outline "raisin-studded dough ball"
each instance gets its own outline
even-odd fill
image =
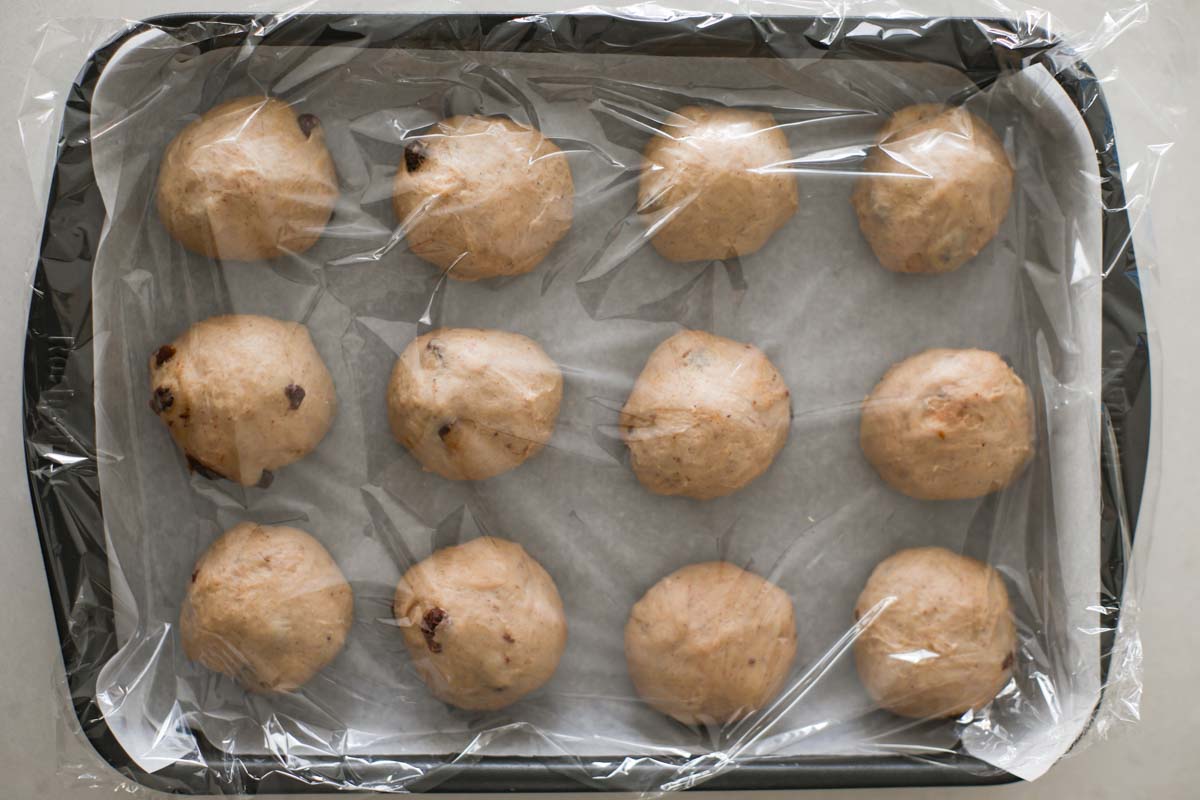
[[[335,562],[322,545],[310,535],[296,528],[240,523],[215,541],[195,565],[181,609],[180,630],[186,657],[238,680],[248,690],[262,692],[284,692],[298,689],[332,661],[341,650],[353,621],[353,592]]]
[[[665,340],[652,352],[620,415],[620,431],[630,450],[632,468],[643,486],[654,493],[707,499],[723,496],[738,490],[766,471],[787,440],[791,417],[790,394],[778,370],[757,347],[699,331],[682,331]]]
[[[639,695],[653,708],[687,725],[722,726],[763,708],[781,691],[789,673],[796,650],[797,636],[791,598],[777,586],[726,561],[689,565],[661,579],[634,606],[625,629],[625,650],[630,675]]]
[[[185,452],[190,467],[209,477],[222,477],[247,485],[269,486],[274,471],[300,459],[316,448],[331,426],[337,404],[332,379],[304,325],[256,315],[224,315],[198,322],[174,341],[157,349],[150,359],[151,407],[168,427],[176,443]]]
[[[159,216],[170,235],[190,250],[217,259],[247,261],[269,259],[288,253],[303,253],[316,243],[331,215],[339,193],[336,174],[318,118],[311,114],[297,115],[286,103],[270,97],[243,97],[215,107],[185,127],[168,146],[159,171],[156,197]]]
[[[1001,143],[989,125],[964,108],[925,104],[908,107],[896,113],[879,132],[877,145],[867,156],[852,198],[861,229],[882,265],[891,271],[909,273],[938,273],[954,270],[977,255],[997,233],[1007,213],[1013,189],[1013,169]]]
[[[500,117],[456,116],[438,123],[430,132],[407,144],[395,178],[393,206],[412,253],[448,272],[451,278],[467,281],[527,273],[535,268],[567,233],[573,218],[574,186],[566,155],[538,131]]]
[[[930,349],[892,366],[863,403],[859,438],[864,454],[886,482],[911,497],[929,500],[967,499],[982,496],[1006,487],[1019,475],[1034,453],[1033,413],[1030,392],[1021,379],[996,353],[980,350]]]
[[[503,330],[440,329],[419,337],[408,345],[395,364],[388,388],[389,421],[394,435],[426,469],[452,480],[483,480],[513,469],[540,452],[553,433],[563,391],[562,372],[534,340]]]
[[[953,717],[988,704],[1001,690],[1011,677],[1016,641],[1016,632],[1007,591],[1000,575],[988,565],[942,548],[929,547],[904,550],[884,560],[874,569],[855,606],[855,618],[867,625],[853,646],[858,672],[864,687],[880,706],[902,716],[917,718]],[[873,619],[868,616],[876,606],[884,609]]]
[[[769,113],[724,108],[689,106],[678,109],[645,147],[637,208],[651,226],[652,246],[665,258],[674,262],[720,259],[746,255],[759,250],[794,214],[798,206],[798,190],[794,176],[788,170],[793,157],[785,135]]]
[[[567,625],[562,603],[553,579],[520,545],[500,538],[481,537],[460,545],[439,550],[407,571],[395,592],[394,613],[417,672],[437,699],[466,710],[486,711],[506,707],[545,684],[554,673],[567,642]]]

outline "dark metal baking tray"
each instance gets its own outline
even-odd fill
[[[205,765],[179,764],[150,775],[134,764],[109,731],[94,698],[97,673],[117,649],[96,460],[91,301],[93,264],[105,214],[92,166],[89,120],[93,91],[110,60],[127,39],[150,28],[164,28],[206,50],[255,44],[320,46],[325,44],[488,51],[605,53],[752,58],[841,58],[931,62],[961,70],[981,89],[1006,71],[1036,63],[1046,64],[1081,114],[1097,150],[1103,208],[1102,455],[1101,581],[1104,629],[1115,631],[1146,471],[1150,429],[1150,366],[1145,316],[1111,119],[1098,81],[1084,62],[1063,69],[1063,43],[1044,31],[1012,21],[988,19],[877,19],[793,16],[787,17],[681,15],[655,20],[594,14],[504,15],[165,15],[134,24],[90,55],[68,93],[33,288],[25,351],[23,420],[30,487],[74,714],[98,755],[131,781],[175,793],[306,793],[332,790],[342,785],[387,783],[388,763],[401,760],[437,777],[412,789],[443,792],[558,791],[607,788],[588,776],[617,770],[625,756],[592,759],[589,773],[573,759],[486,757],[451,766],[448,756],[356,758],[352,763],[315,758],[307,782],[290,775],[271,757],[226,754],[200,738]],[[1017,778],[959,752],[921,757],[799,757],[752,759],[702,785],[703,789],[766,789],[991,784],[1010,782]],[[1102,676],[1107,674],[1112,632],[1101,637]],[[638,765],[622,769],[636,783]]]

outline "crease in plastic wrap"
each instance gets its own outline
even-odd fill
[[[780,5],[710,15],[645,6],[513,18],[295,15],[169,19],[134,28],[104,51],[86,86],[64,95],[51,76],[110,25],[48,27],[21,126],[36,179],[38,134],[65,130],[51,203],[100,204],[94,227],[48,228],[36,290],[54,309],[31,317],[31,343],[63,325],[53,384],[25,385],[32,487],[49,556],[64,536],[80,555],[58,574],[69,692],[84,733],[128,754],[123,772],[157,788],[239,792],[281,775],[318,786],[399,791],[429,789],[495,759],[541,766],[590,788],[653,792],[683,789],[752,765],[893,759],[954,766],[978,777],[1037,778],[1069,750],[1136,716],[1140,668],[1132,520],[1152,502],[1156,465],[1120,447],[1149,400],[1147,335],[1139,294],[1152,280],[1148,251],[1134,264],[1129,220],[1136,233],[1166,144],[1124,152],[1124,184],[1114,191],[1115,137],[1095,78],[1084,62],[1153,11],[1148,4],[1108,12],[1091,35],[1063,34],[1037,9],[981,6],[980,15],[1009,21],[904,20],[920,10],[841,3],[837,11]],[[861,685],[853,650],[899,598],[854,612],[873,568],[900,550],[940,546],[991,566],[1009,599],[1015,640],[995,697],[946,718],[897,717]],[[486,536],[517,542],[556,584],[567,632],[560,659],[489,641],[462,658],[552,660],[550,678],[502,708],[465,710],[433,697],[393,606],[404,574],[433,553]],[[933,347],[991,351],[1028,386],[1032,452],[1007,487],[971,499],[914,499],[883,481],[860,445],[863,402],[891,366]],[[686,726],[639,698],[626,665],[630,609],[662,578],[689,565],[727,561],[778,586],[795,646],[774,687],[738,713]],[[337,176],[330,220],[273,258],[207,256],[165,222],[205,186],[185,183],[157,198],[164,152],[185,126],[220,103],[250,96],[255,109],[224,141],[251,136],[267,95],[287,103],[309,146],[315,125]],[[880,192],[935,176],[868,172],[880,129],[896,111],[919,104],[961,106],[993,132],[1013,175],[1011,201],[994,234],[959,268],[921,276],[883,268],[856,216],[856,186],[872,179]],[[661,495],[629,458],[640,428],[630,395],[652,351],[681,331],[700,331],[758,347],[786,391],[785,442],[773,452],[758,429],[744,442],[754,479],[727,486],[746,456],[700,438],[698,460],[718,463],[712,499]],[[213,359],[165,395],[150,383],[173,358],[187,370],[189,326],[231,313],[303,324],[337,397],[285,388],[291,413],[326,400],[334,413],[310,453],[255,480],[229,481],[173,444],[164,415],[228,380],[275,381],[278,364],[247,362],[235,339],[216,340]],[[180,618],[209,546],[240,523],[298,528],[316,540],[297,570],[326,550],[353,594],[343,648],[319,658],[308,635],[327,619],[280,632],[307,594],[256,607],[248,564],[230,566],[232,618],[254,618],[205,662],[243,676],[253,658],[314,660],[325,665],[292,691],[256,691],[187,657]],[[529,363],[472,332],[464,340],[490,357],[475,406],[436,423],[410,453],[389,425],[389,383],[396,360],[419,335],[430,349],[452,328],[507,331],[534,340],[561,377],[561,399],[543,436],[530,395],[485,420],[469,410],[515,397],[513,371]],[[677,691],[719,693],[751,680],[755,651],[706,655],[729,665],[699,677],[674,663],[726,629],[721,617],[691,619],[718,584],[699,581],[674,624],[698,641],[671,640],[655,669],[683,671]],[[763,181],[703,195],[704,169],[732,169],[709,150],[688,163],[686,126],[698,107],[733,110],[729,162],[767,137],[780,153],[745,169]],[[484,598],[480,625],[499,619],[546,648],[553,608],[503,605],[539,581],[527,578]],[[507,170],[469,138],[494,134],[500,117],[547,138],[520,170]],[[535,174],[542,158],[569,171],[566,226],[522,184],[505,193],[488,182]],[[682,404],[726,403],[753,428],[761,412],[740,410],[756,355],[738,355],[712,389]],[[225,429],[235,462],[284,445],[286,416]],[[460,280],[492,253],[547,244],[548,252],[479,280]],[[655,139],[689,165],[656,192],[644,152]],[[308,169],[301,151],[279,147],[277,164],[222,164],[227,175]],[[983,137],[954,115],[926,146],[964,149]],[[422,203],[392,206],[405,174],[438,168]],[[439,635],[473,635],[454,611],[419,623],[431,654]],[[466,460],[426,471],[417,457],[462,437]],[[742,203],[753,207],[722,255],[702,255]],[[207,206],[205,225],[263,224],[251,211]],[[507,468],[477,481],[442,477],[474,460]],[[698,337],[681,359],[704,367],[724,350]],[[460,185],[487,188],[492,218],[481,220]],[[1001,58],[989,70],[962,41],[965,29]],[[480,555],[473,578],[494,587],[505,567]],[[272,198],[281,214],[315,202],[308,190]],[[934,643],[890,657],[912,663],[951,652]],[[63,155],[83,143],[90,159],[76,181]],[[734,593],[727,614],[761,622]],[[1110,291],[1136,300],[1120,319]],[[221,358],[252,372],[220,374]],[[813,14],[803,26],[769,18]],[[949,221],[949,246],[968,247]],[[505,436],[503,454],[482,437]]]

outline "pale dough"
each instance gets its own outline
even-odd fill
[[[439,122],[430,132],[408,143],[394,180],[393,208],[412,253],[446,271],[451,278],[467,281],[526,273],[534,269],[566,234],[573,220],[574,186],[566,155],[538,131],[501,117],[456,116]]]
[[[185,655],[208,668],[237,679],[246,689],[258,692],[287,692],[301,687],[340,653],[353,621],[353,592],[333,559],[317,540],[299,529],[281,526],[265,526],[242,522],[217,539],[196,563],[180,613],[180,629]]]
[[[620,415],[620,432],[630,451],[632,468],[642,484],[653,493],[708,499],[736,492],[766,471],[787,440],[791,417],[790,394],[778,370],[757,347],[699,331],[681,331],[661,343],[650,356]]]
[[[190,466],[209,477],[224,477],[246,485],[269,485],[273,471],[298,460],[314,450],[330,428],[337,406],[332,378],[303,325],[255,315],[215,316],[196,324],[171,343],[158,348],[150,357],[150,404],[188,458]]]
[[[908,107],[896,113],[879,132],[877,145],[868,154],[852,197],[862,231],[882,265],[892,271],[913,273],[934,273],[952,271],[976,256],[996,235],[1009,209],[1015,173],[1001,143],[988,124],[963,108],[924,104]]]
[[[158,175],[156,198],[158,214],[169,234],[188,249],[216,259],[246,261],[269,259],[288,253],[303,253],[317,242],[331,215],[339,193],[334,163],[325,145],[323,128],[314,114],[296,114],[284,101],[256,95],[240,98],[217,106],[186,126],[167,148]]]
[[[981,350],[932,349],[909,358],[891,367],[862,405],[860,441],[863,452],[886,482],[913,498],[934,500],[975,498],[999,490],[1017,478],[1034,453],[1033,409],[1029,389],[1011,368],[995,353]]]
[[[792,601],[784,591],[768,581],[727,562],[710,562],[687,566],[661,579],[634,605],[625,629],[625,650],[630,675],[639,695],[653,708],[687,725],[724,726],[764,707],[781,691],[789,674],[798,643]]]
[[[988,565],[942,548],[926,547],[900,551],[876,566],[857,602],[854,614],[866,627],[853,645],[859,677],[872,698],[882,707],[902,716],[917,718],[956,717],[969,710],[982,708],[998,694],[1011,677],[1017,637],[1008,594],[1001,576]],[[869,617],[878,606],[878,617]]]
[[[798,206],[798,191],[794,175],[788,172],[793,156],[783,131],[770,113],[713,107],[688,106],[679,108],[647,143],[639,186],[638,209],[650,225],[652,246],[665,258],[674,262],[731,258],[755,253],[793,216]]]
[[[554,673],[566,645],[567,625],[560,596],[551,576],[515,542],[483,536],[460,545],[443,549],[408,570],[396,589],[394,613],[416,670],[437,699],[464,709],[482,711],[503,708],[545,684]]]
[[[406,347],[394,367],[388,389],[389,420],[394,436],[429,470],[453,480],[479,480],[493,477],[516,467],[540,452],[553,433],[563,391],[562,372],[535,341],[521,335],[500,330],[441,329],[418,337]]]

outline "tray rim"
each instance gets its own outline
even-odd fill
[[[433,14],[382,13],[277,15],[212,12],[162,14],[131,23],[90,54],[73,84],[67,105],[86,119],[90,111],[90,93],[109,58],[129,39],[147,30],[185,25],[229,25],[233,30],[208,37],[203,43],[211,47],[232,46],[248,39],[247,26],[256,25],[263,44],[294,43],[282,33],[296,33],[295,26],[325,26],[309,44],[320,46],[355,40],[354,35],[329,27],[330,23],[352,21],[370,24],[385,20],[406,24],[410,29],[383,42],[371,41],[366,46],[415,46],[396,43],[421,24],[470,25],[480,34],[476,45],[486,44],[485,37],[503,26],[545,20],[574,25],[599,22],[612,26],[662,30],[667,23],[660,19],[620,17],[605,12],[553,12],[549,13]],[[901,756],[773,757],[753,759],[696,787],[701,790],[814,788],[1001,784],[1020,779],[957,751],[915,758]],[[767,26],[785,25],[784,37],[796,36],[798,25],[808,26],[794,44],[821,56],[926,61],[936,61],[903,52],[880,49],[848,52],[863,44],[845,33],[845,28],[867,21],[878,30],[922,25],[922,42],[937,26],[959,26],[946,33],[960,35],[980,26],[1011,32],[1019,30],[1045,44],[1006,50],[977,30],[975,44],[987,44],[996,60],[995,67],[965,71],[980,88],[1011,67],[1045,58],[1063,43],[1039,26],[1019,26],[1012,20],[960,17],[909,17],[900,19],[863,17],[824,18],[805,15],[713,15],[702,12],[682,12],[668,24],[690,24],[692,20],[721,18],[705,30],[710,35],[714,27],[741,25],[753,32]],[[1102,285],[1107,303],[1111,277],[1127,277],[1132,285],[1140,331],[1121,331],[1134,340],[1134,354],[1146,359],[1135,386],[1138,391],[1151,391],[1144,308],[1141,302],[1128,216],[1122,202],[1107,202],[1107,197],[1124,198],[1110,115],[1101,89],[1086,62],[1076,61],[1074,69],[1082,78],[1050,71],[1075,103],[1097,146],[1106,208],[1118,211],[1103,215],[1105,264],[1110,266]],[[281,791],[287,793],[323,792],[340,788],[327,776],[346,772],[344,761],[328,758],[312,758],[313,782],[278,769],[280,762],[266,755],[237,756],[238,760],[258,766],[257,777],[240,776],[235,786],[211,767],[177,764],[152,774],[142,771],[123,751],[96,710],[93,702],[75,705],[74,711],[98,757],[134,782],[178,792],[199,793],[229,789],[250,793]],[[52,216],[59,198],[59,172],[67,157],[84,148],[90,173],[90,140],[65,136],[70,122],[65,112],[56,155],[36,273],[26,344],[23,414],[31,497],[48,580],[53,595],[72,590],[60,565],[61,545],[52,540],[39,498],[38,453],[30,436],[35,421],[39,392],[58,383],[52,379],[37,385],[35,349],[35,310],[50,303],[47,292],[38,292],[37,280],[45,280],[45,259],[52,232]],[[479,757],[469,763],[454,765],[448,777],[423,791],[453,792],[605,790],[595,779],[578,770],[576,758]],[[1135,482],[1126,478],[1127,463],[1118,456],[1116,436],[1102,436],[1101,472],[1106,512],[1115,500],[1115,561],[1101,561],[1102,574],[1108,567],[1116,604],[1111,616],[1113,627],[1120,612],[1120,591],[1124,583],[1124,556],[1134,536],[1138,505],[1125,492],[1133,488],[1139,499],[1144,482],[1146,441],[1142,441],[1140,477],[1135,465]],[[69,648],[71,619],[68,606],[55,602],[54,611],[65,666],[80,660]],[[454,756],[397,756],[393,759],[379,756],[355,759],[359,763],[394,760],[426,769],[447,768]],[[759,56],[779,55],[777,48],[792,41],[767,43],[760,38],[750,40],[724,39],[722,44],[749,47]],[[747,56],[748,52],[695,52],[690,41],[675,42],[655,55]],[[229,758],[197,734],[207,764]],[[445,49],[472,50],[486,49],[528,51],[529,39],[521,39],[512,47],[452,46]],[[1101,396],[1105,434],[1114,432],[1108,407]],[[91,566],[107,579],[107,564],[104,560]],[[1147,439],[1149,434],[1150,412],[1147,402],[1143,411]],[[1109,647],[1102,653],[1102,675],[1107,675]],[[588,758],[618,764],[625,756]],[[85,290],[90,305],[90,259],[86,260],[89,278]],[[74,339],[68,352],[78,351]],[[313,32],[301,27],[301,37]],[[831,35],[831,40],[808,33]],[[1109,330],[1105,325],[1106,354]],[[101,507],[97,488],[96,506]],[[1107,320],[1108,304],[1102,312]]]

